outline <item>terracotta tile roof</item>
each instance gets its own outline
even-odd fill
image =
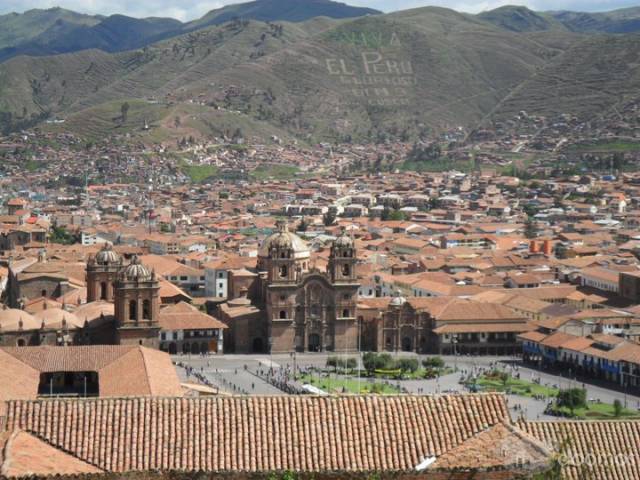
[[[518,335],[518,339],[525,340],[533,342],[540,342],[547,337],[547,334],[536,331],[529,331],[531,332],[526,332],[522,334]]]
[[[559,347],[566,350],[570,350],[578,352],[582,351],[591,346],[595,342],[587,337],[578,337],[569,340],[565,342]]]
[[[600,480],[627,480],[640,478],[640,421],[570,421],[566,422],[523,422],[518,425],[523,431],[556,450],[560,444],[567,443],[564,457],[568,460],[563,468],[563,478],[574,480],[585,478],[592,478]]]
[[[117,399],[14,401],[6,403],[6,424],[8,429],[23,429],[87,462],[109,471],[122,472],[136,470],[241,471],[256,472],[291,470],[301,472],[334,471],[411,471],[426,458],[441,455],[493,425],[510,421],[503,396],[495,394],[482,395],[327,397],[302,396],[187,398],[139,398]]]
[[[35,398],[37,392],[40,379],[40,372],[36,369],[24,363],[4,350],[0,348],[0,384],[3,388],[0,388],[0,401],[11,399],[28,399]]]
[[[4,477],[26,477],[58,475],[74,475],[100,473],[102,470],[58,449],[29,433],[19,430],[9,432],[0,433],[0,474]]]
[[[592,267],[583,269],[580,272],[583,277],[593,278],[607,282],[617,283],[619,278],[619,272],[600,267]]]
[[[63,372],[98,372],[100,397],[154,395],[181,395],[180,383],[170,358],[166,353],[138,346],[99,345],[95,346],[54,347],[50,346],[28,347],[10,347],[0,348],[0,381],[6,375],[6,382],[2,382],[3,387],[0,391],[0,399],[33,399],[37,397],[40,373]]]
[[[229,328],[224,323],[213,317],[199,310],[195,307],[184,302],[179,303],[162,308],[159,317],[159,322],[162,330],[172,330],[205,329],[222,329]]]
[[[626,341],[624,338],[613,335],[597,333],[592,333],[590,336],[593,340],[599,343],[612,346],[618,345],[623,343]]]
[[[580,337],[559,331],[553,333],[540,342],[543,345],[550,348],[560,348],[565,343]]]
[[[523,319],[524,317],[508,307],[496,304],[469,302],[457,302],[451,305],[443,312],[438,320],[460,319],[476,321],[501,320],[512,320]]]
[[[454,333],[520,333],[525,332],[533,327],[527,323],[505,323],[501,322],[499,323],[459,324],[450,324],[444,325],[433,330],[433,332],[437,334]]]
[[[496,425],[485,431],[480,433],[439,457],[429,470],[454,470],[463,464],[467,469],[482,470],[498,470],[518,468],[528,469],[530,474],[534,470],[545,470],[548,466],[552,452],[538,440],[524,432],[515,426],[501,423]]]
[[[608,352],[607,353],[607,359],[614,361],[622,361],[636,364],[640,364],[640,345],[630,342],[625,342],[620,344],[616,347]]]

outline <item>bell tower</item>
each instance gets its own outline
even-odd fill
[[[272,237],[269,247],[267,263],[268,283],[292,283],[296,281],[296,266],[293,243],[289,234],[287,224],[283,221],[279,221],[277,224],[278,233]]]
[[[357,299],[359,286],[356,268],[357,258],[354,239],[343,230],[332,245],[327,270],[334,292],[334,303],[335,307],[333,318],[334,351],[353,351],[357,349],[358,335],[356,317]]]
[[[159,291],[160,287],[156,275],[141,263],[138,257],[134,256],[130,264],[118,274],[114,286],[115,314],[118,344],[134,344],[155,348],[159,348],[159,334],[160,328],[158,320],[160,305]]]
[[[118,273],[122,268],[122,259],[113,249],[111,244],[107,242],[95,256],[90,257],[86,267],[87,285],[87,302],[93,302],[101,300],[110,302],[114,302],[114,283],[117,277]]]
[[[343,230],[342,234],[336,239],[331,248],[328,266],[328,272],[333,283],[348,283],[357,282],[356,266],[357,260],[354,240]]]

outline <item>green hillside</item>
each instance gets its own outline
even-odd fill
[[[239,19],[176,36],[139,49],[110,54],[97,49],[47,57],[17,57],[0,64],[0,126],[6,131],[49,117],[60,117],[66,121],[46,128],[63,128],[91,137],[126,134],[152,141],[172,141],[189,136],[224,136],[240,127],[247,137],[267,139],[273,136],[310,142],[410,140],[461,126],[469,130],[483,123],[509,118],[522,109],[534,114],[571,113],[584,116],[597,115],[638,95],[639,35],[588,35],[569,31],[548,15],[538,15],[523,8],[509,7],[492,12],[493,17],[463,14],[444,8],[429,7],[382,15],[373,15],[350,19],[315,18],[304,22],[264,22]],[[131,107],[127,121],[119,121],[120,107],[125,100]]]
[[[553,115],[567,113],[585,117],[603,115],[629,100],[640,97],[640,34],[622,36],[602,36],[585,38],[548,64],[516,89],[499,105],[494,114],[495,119],[503,119],[511,117],[521,110],[543,115]]]
[[[525,37],[501,31],[470,16],[444,9],[426,8],[389,15],[363,18],[342,24],[291,48],[284,49],[253,63],[246,63],[224,70],[219,76],[219,83],[240,86],[235,95],[228,95],[225,100],[234,108],[245,111],[249,109],[258,117],[274,123],[301,137],[319,140],[374,139],[388,133],[397,137],[410,138],[427,131],[468,124],[478,120],[512,89],[531,75],[557,52]],[[267,99],[249,94],[255,91],[270,91],[274,95]],[[204,89],[203,84],[189,86],[188,96]]]

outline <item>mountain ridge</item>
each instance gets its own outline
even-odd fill
[[[520,9],[524,22],[497,25],[481,17],[438,7],[425,7],[411,10],[345,19],[315,18],[302,22],[267,22],[238,18],[221,24],[195,29],[136,49],[111,53],[95,49],[41,57],[18,56],[0,64],[0,126],[5,131],[38,124],[48,129],[59,128],[94,138],[127,133],[148,142],[170,142],[185,136],[208,136],[238,128],[262,135],[311,141],[380,141],[425,138],[453,128],[470,131],[481,125],[507,121],[523,109],[532,114],[553,115],[565,113],[583,116],[598,115],[619,102],[633,101],[640,85],[637,69],[640,34],[583,34],[555,24],[549,26]],[[123,121],[118,110],[125,101],[131,105],[131,116]],[[42,124],[47,117],[66,120],[61,127]],[[497,13],[513,12],[509,7]]]

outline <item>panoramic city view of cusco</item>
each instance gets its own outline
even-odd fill
[[[0,480],[394,480],[640,480],[640,7],[631,0],[468,0],[253,0],[0,0]]]

